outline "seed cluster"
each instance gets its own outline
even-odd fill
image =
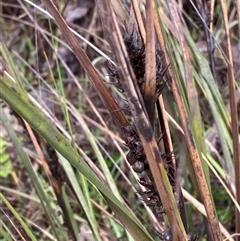
[[[128,33],[126,33],[124,37],[124,41],[131,65],[135,74],[139,88],[142,94],[144,93],[145,83],[145,46],[142,42],[141,40],[134,40],[132,35]],[[166,82],[165,82],[163,78],[167,70],[168,66],[164,66],[162,59],[162,54],[160,50],[156,50],[156,91],[155,95],[156,101],[162,92]],[[115,78],[116,82],[114,84],[117,88],[123,92],[123,90],[116,68],[110,63],[108,63],[108,67],[111,73],[110,76],[116,77]]]
[[[149,165],[146,158],[142,144],[136,131],[133,126],[130,125],[122,128],[121,136],[129,150],[127,157],[128,162],[136,173],[140,174],[144,171],[149,170]],[[145,178],[141,177],[139,183],[146,188],[146,191],[142,192],[141,195],[142,200],[149,206],[154,207],[160,207],[162,213],[165,210],[161,209],[163,208],[162,203],[157,190],[155,186],[152,182],[146,180]],[[171,185],[174,192],[175,188],[175,170],[173,166],[171,161],[173,153],[168,154],[162,154],[164,165]]]
[[[145,83],[145,57],[146,53],[145,50],[145,46],[142,42],[141,40],[134,40],[132,35],[128,33],[126,33],[124,37],[124,40],[125,44],[131,64],[137,80],[139,87],[140,90],[142,94],[144,93]],[[161,51],[157,50],[156,53],[156,92],[155,94],[156,100],[162,92],[165,83],[163,79],[165,73],[168,67],[164,67],[161,55]]]
[[[126,145],[129,149],[129,151],[127,155],[127,159],[130,165],[132,166],[133,170],[137,173],[142,173],[144,170],[149,169],[148,163],[144,152],[143,147],[138,135],[133,126],[129,125],[122,128],[121,138],[124,140]]]
[[[156,188],[153,184],[154,183],[144,180],[146,179],[141,177],[139,181],[140,184],[146,188],[146,192],[145,190],[141,195],[141,198],[143,202],[145,202],[148,206],[153,207],[158,207],[162,210],[160,211],[163,212],[163,208],[162,203],[159,196],[158,192]]]
[[[144,171],[149,170],[149,166],[143,147],[136,130],[132,125],[128,125],[121,129],[121,136],[129,150],[127,155],[127,159],[130,164],[135,172],[139,174],[143,173]],[[136,77],[139,88],[142,94],[144,93],[145,81],[145,46],[141,39],[134,40],[133,35],[127,32],[124,37],[124,41],[132,67]],[[141,176],[139,183],[146,188],[145,192],[141,193],[142,199],[147,205],[162,208],[162,203],[159,197],[155,184],[146,179]],[[155,96],[156,100],[162,92],[165,85],[165,81],[163,79],[165,73],[168,67],[164,67],[161,55],[161,51],[157,49],[156,54],[156,89]],[[169,176],[170,182],[174,191],[175,183],[175,171],[173,165],[171,165],[171,161],[172,153],[162,155],[164,161],[164,165]],[[120,91],[124,92],[116,69],[113,65],[109,63],[108,67],[111,73],[110,76],[115,77],[115,85]]]
[[[158,238],[159,236],[160,240],[167,241],[171,241],[173,240],[173,236],[170,228],[167,228],[167,229],[160,233],[158,233]],[[191,232],[188,232],[187,235],[188,241],[197,241],[198,239],[199,238],[195,235],[194,237]]]
[[[64,170],[62,166],[59,162],[59,160],[57,156],[56,152],[51,146],[47,144],[46,146],[46,150],[49,156],[49,158],[47,159],[49,167],[50,170],[53,178],[58,182],[59,186],[64,184],[66,181],[66,175]]]

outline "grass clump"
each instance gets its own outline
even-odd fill
[[[123,1],[83,1],[78,5],[70,0],[67,4],[59,0],[55,7],[50,0],[38,1],[15,1],[1,4],[1,14],[2,30],[0,96],[4,101],[1,106],[2,144],[1,167],[8,165],[1,177],[1,235],[4,240],[214,240],[239,240],[240,208],[239,165],[239,113],[237,109],[239,102],[239,73],[238,60],[234,53],[239,45],[239,19],[232,2],[227,9],[225,3],[197,2],[190,4],[177,4],[173,1],[160,2],[148,1],[144,4],[134,1],[130,3]]]

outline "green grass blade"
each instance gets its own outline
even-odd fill
[[[10,237],[9,233],[8,233],[4,230],[3,225],[0,225],[0,233],[2,238],[1,241],[12,241],[14,240]]]
[[[62,187],[62,195],[67,211],[68,219],[69,219],[71,223],[69,224],[68,225],[72,227],[74,235],[75,240],[78,240],[78,227],[76,222],[74,218],[73,211],[71,207],[69,202],[69,198],[67,196],[66,191],[66,187],[64,184]]]
[[[87,195],[83,195],[83,193],[76,177],[74,173],[73,169],[69,163],[64,157],[59,154],[58,156],[60,157],[61,161],[61,162],[66,173],[78,200],[83,209],[91,227],[96,240],[99,241],[101,241],[101,237],[99,235],[97,224],[92,208],[91,202],[90,200],[88,201],[85,199],[89,198],[85,196]]]
[[[14,208],[8,201],[1,192],[0,194],[0,198],[5,204],[12,213],[14,216],[19,222],[24,230],[28,236],[32,241],[37,241],[37,240],[29,228],[23,220],[18,213]]]

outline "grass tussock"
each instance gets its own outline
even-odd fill
[[[0,77],[1,119],[0,164],[1,240],[114,240],[176,240],[180,241],[213,240],[240,240],[240,161],[239,136],[240,30],[238,2],[192,1],[188,3],[172,1],[89,1],[44,1],[13,0],[1,3],[1,42]]]

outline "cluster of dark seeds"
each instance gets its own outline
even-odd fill
[[[157,233],[158,237],[159,235],[160,240],[165,241],[172,241],[173,239],[172,233],[170,228],[167,228],[167,229],[160,233]],[[198,239],[199,238],[195,235],[194,237],[191,232],[188,232],[187,235],[188,241],[197,241]]]
[[[172,162],[172,158],[174,154],[175,153],[169,153],[167,154],[162,154],[162,157],[165,169],[167,173],[169,180],[170,183],[173,189],[174,191],[175,189],[175,178],[176,172],[174,166]]]
[[[126,157],[129,163],[132,167],[135,172],[139,174],[143,173],[143,171],[149,170],[149,165],[146,158],[142,144],[136,131],[133,126],[129,125],[122,128],[121,136],[129,150],[129,151]],[[164,212],[163,208],[162,203],[157,190],[153,182],[147,180],[142,176],[138,182],[147,189],[141,193],[142,202],[143,200],[148,206],[160,208],[161,212]],[[170,183],[174,192],[175,188],[175,170],[173,166],[171,161],[173,153],[168,154],[161,154],[164,162],[164,166],[166,170]]]
[[[144,171],[149,170],[149,165],[145,155],[143,147],[138,135],[134,127],[130,125],[122,128],[121,134],[124,141],[129,150],[127,155],[127,159],[133,169],[136,173],[140,174]],[[140,90],[142,94],[144,93],[145,69],[145,47],[142,41],[133,40],[133,36],[126,32],[124,40],[131,64],[135,74],[138,84]],[[141,197],[142,201],[146,203],[150,207],[154,208],[159,213],[164,213],[164,209],[159,194],[153,181],[147,180],[143,177],[140,177],[139,183],[146,188],[147,191],[141,192]],[[168,67],[163,65],[162,56],[161,52],[158,49],[156,52],[156,91],[155,96],[156,100],[161,94],[165,85],[165,81],[163,79]],[[174,193],[175,193],[175,178],[176,174],[175,169],[172,162],[173,153],[166,154],[162,154],[163,163],[165,168],[171,185]],[[167,241],[171,241],[173,240],[171,229],[167,228],[163,233],[158,233],[161,240]],[[197,236],[193,237],[191,233],[188,233],[188,241],[197,241]],[[119,80],[118,79],[117,73],[115,70],[115,74],[117,81],[117,87],[123,91]]]
[[[152,182],[146,181],[146,179],[144,178],[140,178],[139,183],[146,188],[146,191],[145,191],[141,193],[141,197],[142,201],[146,203],[148,206],[156,208],[161,208],[161,210],[159,211],[163,212],[163,208],[162,203],[157,190],[155,186],[154,186]]]
[[[132,35],[128,33],[126,33],[124,37],[124,40],[131,64],[135,74],[139,87],[140,90],[142,94],[144,93],[145,81],[145,46],[142,41],[143,40],[134,40]],[[163,79],[164,76],[168,67],[163,64],[161,51],[157,50],[156,53],[156,92],[155,97],[156,95],[156,100],[162,92],[165,82]]]
[[[142,40],[134,40],[134,39],[132,34],[126,33],[124,37],[124,41],[132,67],[136,77],[139,88],[142,94],[144,93],[145,81],[145,46],[142,42]],[[159,97],[162,92],[166,82],[165,82],[163,78],[167,70],[168,66],[164,66],[162,59],[162,55],[160,50],[156,50],[156,91],[155,95],[156,99]],[[119,90],[123,92],[123,89],[121,84],[119,80],[119,77],[116,68],[110,63],[108,63],[108,67],[111,73],[110,76],[115,77],[115,81],[116,81],[114,84]]]
[[[62,166],[59,162],[59,160],[57,156],[56,152],[50,145],[46,144],[46,150],[49,157],[48,159],[47,159],[50,170],[53,178],[58,182],[59,186],[63,185],[66,181],[65,171],[64,170]]]
[[[123,128],[122,129],[121,136],[129,150],[129,151],[126,157],[129,163],[132,167],[135,172],[139,174],[149,169],[149,167],[144,151],[142,144],[136,131],[134,127],[130,125]],[[156,208],[160,208],[161,212],[163,212],[163,206],[161,201],[157,190],[155,186],[152,182],[148,181],[143,177],[141,177],[139,181],[140,184],[146,188],[146,191],[142,192],[141,193],[141,197],[142,201],[148,205],[150,207]]]
[[[121,132],[121,136],[129,150],[127,155],[127,159],[133,169],[136,173],[140,174],[149,169],[149,165],[145,155],[143,147],[138,135],[134,127],[129,125],[122,128]],[[145,46],[140,38],[135,38],[134,40],[133,34],[130,34],[127,32],[124,37],[124,41],[132,67],[136,77],[139,88],[142,94],[144,93],[145,71]],[[159,197],[155,184],[145,178],[141,177],[139,183],[146,188],[145,192],[141,193],[142,199],[148,206],[155,207],[159,206],[162,210],[162,203]],[[165,81],[163,79],[165,73],[168,67],[164,67],[162,59],[161,53],[158,49],[156,52],[156,92],[155,94],[156,100],[162,92],[165,85]],[[170,182],[174,191],[175,183],[175,171],[173,165],[171,165],[171,161],[172,153],[168,155],[165,154],[162,156],[164,161],[164,165],[169,176]],[[121,91],[124,92],[116,69],[111,63],[108,63],[108,67],[110,71],[110,76],[114,77],[115,81],[114,85]]]
[[[126,33],[124,37],[124,41],[132,67],[134,71],[136,78],[138,81],[139,87],[141,87],[141,85],[144,81],[145,69],[145,47],[141,40],[134,40],[132,35],[128,33]]]
[[[121,138],[124,140],[126,145],[129,149],[129,151],[127,155],[127,159],[130,164],[135,172],[141,174],[144,170],[149,169],[149,168],[143,148],[142,144],[136,131],[134,127],[130,125],[122,128]]]

